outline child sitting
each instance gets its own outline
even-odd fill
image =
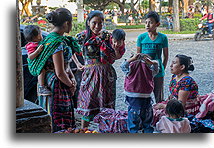
[[[157,124],[156,123],[156,128],[158,132],[165,133],[190,133],[191,131],[190,123],[188,119],[183,117],[185,111],[183,106],[181,102],[176,99],[171,99],[167,104],[166,109],[166,113],[168,116],[169,117],[164,116],[163,115]]]
[[[43,49],[43,45],[38,46],[39,42],[42,41],[43,37],[42,36],[40,27],[35,25],[29,25],[24,28],[24,34],[25,38],[28,42],[29,43],[25,46],[28,52],[28,58],[32,60],[38,56],[42,51]],[[44,84],[45,74],[45,70],[43,69],[38,77],[38,79],[39,87],[38,92],[43,95],[47,95],[51,94],[50,90],[48,90],[46,86]]]
[[[131,133],[138,133],[139,130],[141,130],[140,127],[143,127],[144,133],[153,133],[153,127],[151,127],[151,123],[153,118],[153,114],[151,102],[151,94],[153,91],[154,87],[154,83],[153,79],[154,77],[158,72],[158,62],[154,60],[150,60],[150,57],[147,55],[138,53],[129,59],[124,61],[121,66],[123,72],[126,74],[124,86],[126,98],[126,102],[128,102],[128,131]]]

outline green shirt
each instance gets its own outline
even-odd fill
[[[152,59],[153,60],[157,60],[159,63],[159,73],[154,77],[164,77],[165,73],[164,72],[164,68],[162,60],[162,56],[163,48],[168,48],[168,39],[166,35],[158,32],[158,34],[155,40],[151,40],[148,34],[148,32],[146,32],[138,36],[137,43],[137,47],[140,47],[141,49],[141,53],[148,54]]]

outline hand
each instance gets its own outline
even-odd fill
[[[152,65],[153,64],[157,64],[157,61],[153,61],[147,57],[144,57],[144,61],[148,64]]]
[[[73,79],[72,77],[71,81],[73,86],[76,87],[77,83],[74,77]]]
[[[120,47],[121,47],[125,44],[124,41],[125,40],[121,40],[119,41],[114,41],[112,44],[113,49],[117,50],[118,51]]]
[[[71,79],[72,83],[72,87],[70,87],[70,88],[72,95],[73,96],[76,90],[76,87],[77,83],[75,79],[76,78],[73,78]]]
[[[42,45],[40,45],[37,49],[40,53],[42,51],[44,46]]]
[[[128,63],[129,61],[129,63],[138,59],[140,55],[140,53],[138,53],[136,54],[127,61]]]
[[[162,109],[166,108],[166,104],[160,103],[158,103],[155,107],[155,109]]]
[[[84,69],[84,64],[83,66],[80,62],[79,64],[78,62],[77,67],[80,71],[83,71]]]

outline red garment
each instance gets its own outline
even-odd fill
[[[44,20],[40,20],[36,23],[41,24],[45,24],[48,23]]]
[[[136,93],[151,94],[154,88],[154,82],[153,78],[152,71],[146,64],[146,63],[140,61],[142,60],[137,60],[135,61],[130,63],[130,69],[131,73],[127,76],[126,75],[124,86],[125,91],[130,92]]]
[[[29,43],[25,45],[27,46],[25,46],[28,52],[28,54],[30,54],[34,52],[38,46],[38,42],[29,42]]]
[[[213,16],[214,14],[208,13],[204,15],[201,19],[202,20],[206,18],[207,18],[207,19],[209,23],[213,23],[214,21],[214,17]]]

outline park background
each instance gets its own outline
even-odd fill
[[[1,105],[0,112],[1,110],[0,134],[0,146],[4,148],[18,148],[16,147],[25,148],[33,147],[31,148],[58,147],[96,147],[100,146],[107,147],[141,147],[150,147],[154,148],[156,147],[171,148],[172,146],[176,148],[184,147],[191,148],[212,148],[214,144],[214,134],[209,134],[173,135],[168,134],[164,135],[140,135],[136,136],[128,135],[130,136],[122,135],[115,135],[93,136],[95,135],[87,136],[81,136],[77,135],[73,136],[67,136],[67,135],[59,137],[58,135],[53,136],[49,134],[15,134],[15,101],[16,95],[15,84],[16,86],[15,71],[15,38],[16,26],[15,28],[16,20],[15,1],[8,0],[6,1],[1,1],[1,19],[4,21],[1,21],[1,35],[2,51],[0,60],[2,64],[1,65],[1,80],[2,84],[0,88],[1,94]]]

